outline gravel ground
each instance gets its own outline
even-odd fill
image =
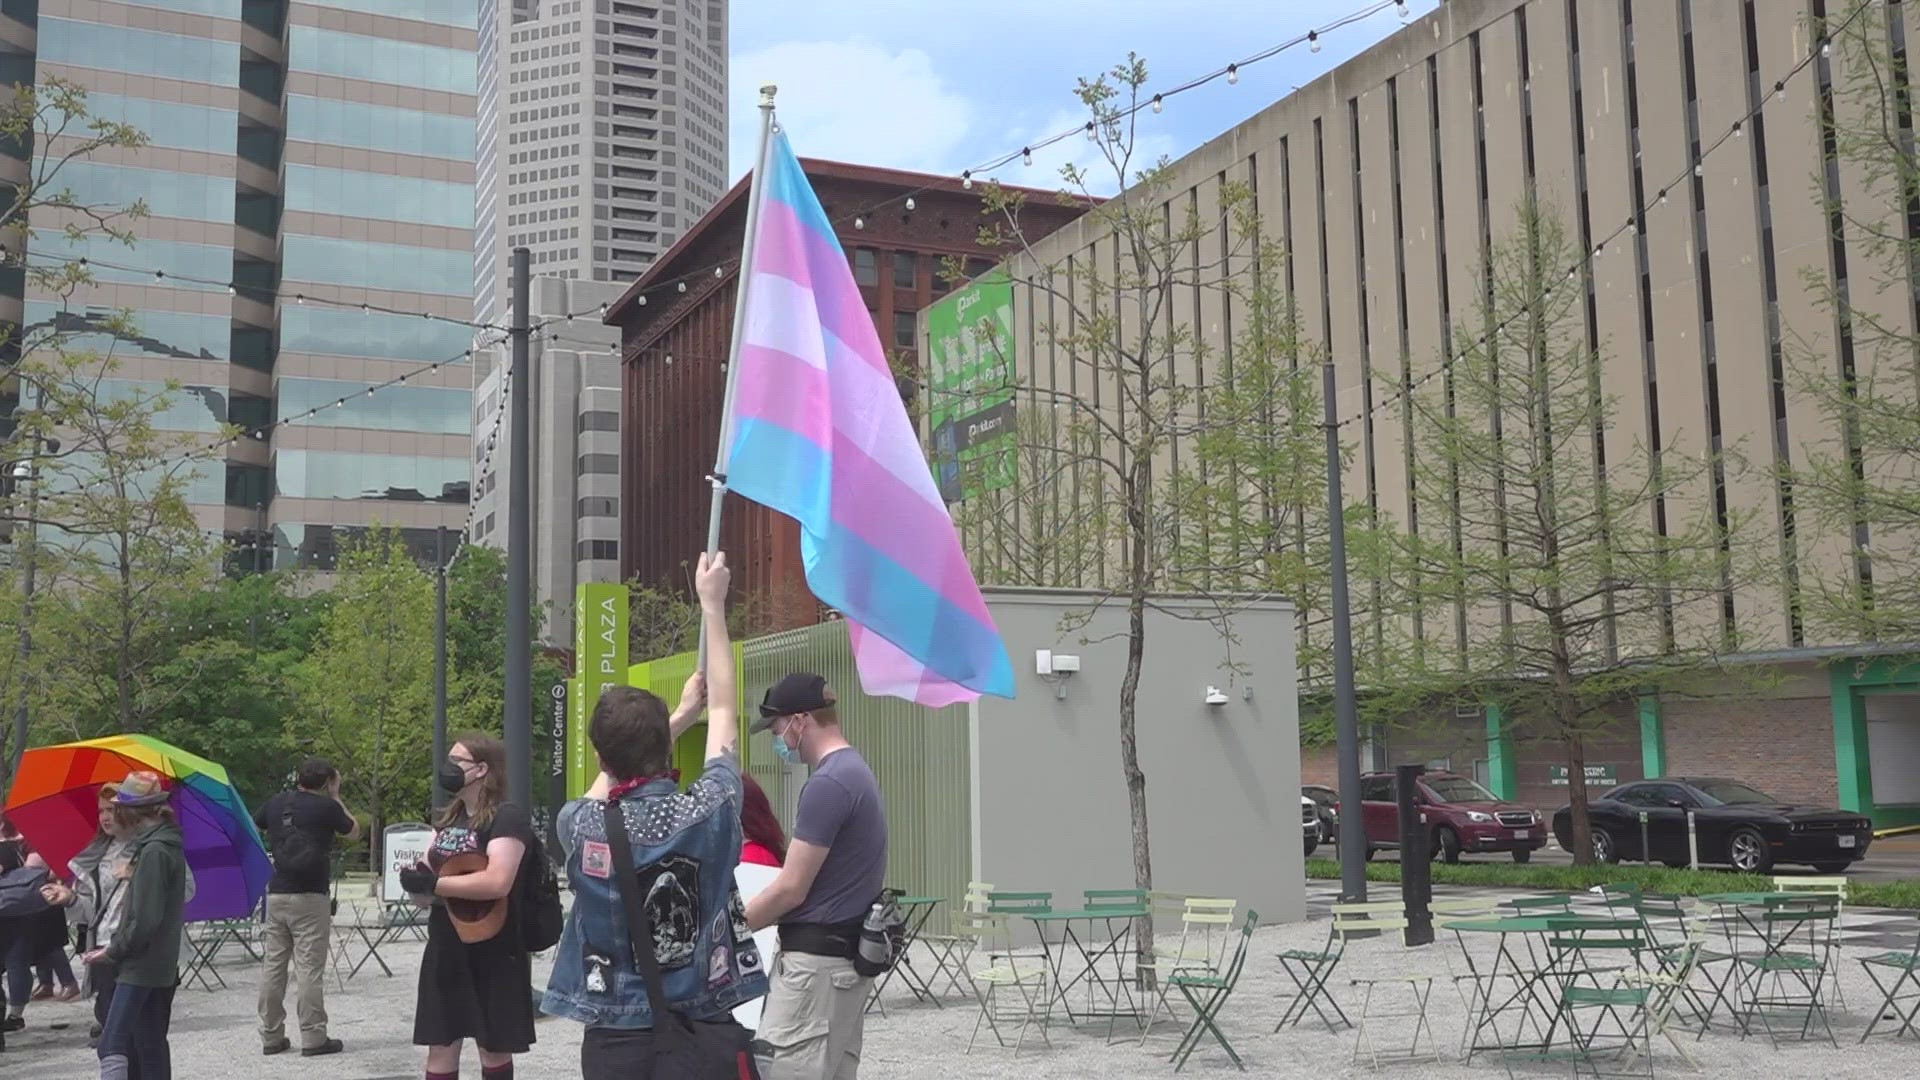
[[[330,981],[328,1004],[335,1034],[347,1041],[348,1053],[321,1061],[259,1056],[253,1017],[258,971],[236,949],[220,967],[226,990],[182,989],[174,1010],[175,1075],[196,1080],[274,1080],[279,1077],[402,1080],[419,1076],[420,1053],[409,1043],[419,943],[410,941],[383,950],[396,976],[364,971],[342,991]],[[897,982],[888,995],[889,1015],[870,1017],[863,1073],[866,1077],[937,1080],[998,1077],[1158,1077],[1169,1073],[1167,1059],[1186,1024],[1160,1021],[1144,1050],[1137,1036],[1108,1047],[1103,1023],[1077,1031],[1055,1022],[1049,1048],[1032,1035],[1021,1054],[996,1047],[985,1030],[971,1055],[965,1052],[977,1009],[954,997],[944,1009],[916,1005]],[[1350,1064],[1356,1035],[1312,1025],[1273,1034],[1287,981],[1274,954],[1285,948],[1318,947],[1325,939],[1325,922],[1312,922],[1259,929],[1239,988],[1221,1023],[1254,1077],[1320,1077],[1366,1076],[1371,1070]],[[1920,1059],[1920,1038],[1856,1044],[1876,995],[1855,959],[1866,951],[1849,946],[1842,978],[1851,1010],[1833,1015],[1839,1048],[1820,1042],[1772,1047],[1765,1038],[1716,1033],[1686,1044],[1700,1064],[1699,1077],[1831,1078],[1896,1076]],[[0,1072],[27,1077],[76,1077],[90,1074],[94,1060],[83,1044],[89,1014],[82,1005],[32,1005],[27,1030],[10,1036]],[[1336,980],[1338,997],[1357,1015],[1357,994],[1344,980],[1356,976],[1431,972],[1443,975],[1460,961],[1457,945],[1408,950],[1387,939],[1353,944]],[[1391,1067],[1387,1071],[1423,1077],[1503,1077],[1498,1059],[1484,1055],[1468,1066],[1458,1063],[1456,1049],[1465,1021],[1464,1005],[1444,981],[1435,983],[1430,1018],[1446,1058],[1436,1063]],[[578,1027],[551,1020],[538,1026],[539,1046],[518,1068],[526,1078],[577,1075]],[[1209,1038],[1187,1067],[1187,1073],[1233,1074],[1232,1064]],[[1685,1073],[1676,1055],[1663,1043],[1657,1048],[1660,1073]],[[1565,1075],[1565,1069],[1515,1067],[1523,1075]],[[1403,1026],[1382,1028],[1382,1041],[1405,1036]],[[466,1075],[479,1073],[470,1058]]]

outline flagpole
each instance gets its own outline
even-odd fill
[[[777,87],[769,83],[760,89],[761,134],[755,165],[750,177],[745,235],[737,275],[732,326],[718,444],[711,477],[712,493],[705,551],[709,554],[719,551],[721,525],[734,428],[734,417],[740,356],[759,218],[768,185],[765,181],[774,130],[774,106]],[[706,638],[703,621],[699,644],[699,669],[706,670]]]

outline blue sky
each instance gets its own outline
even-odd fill
[[[963,4],[915,0],[731,0],[730,173],[735,179],[750,167],[757,132],[757,87],[770,80],[780,87],[779,114],[798,154],[874,165],[953,174],[1085,121],[1086,114],[1072,94],[1076,78],[1107,70],[1136,50],[1146,59],[1156,87],[1171,86],[1371,6],[1372,0],[968,0]],[[1371,18],[1323,36],[1318,54],[1301,45],[1245,70],[1237,86],[1221,80],[1171,100],[1161,115],[1143,115],[1141,154],[1182,156],[1403,26],[1392,7]],[[998,174],[1010,181],[1053,187],[1061,163],[1086,154],[1085,140],[1070,139],[1026,169],[1016,162]],[[1437,0],[1410,0],[1412,18],[1433,10]]]

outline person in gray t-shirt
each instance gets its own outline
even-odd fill
[[[768,730],[783,761],[804,761],[813,771],[802,792],[787,858],[777,878],[747,904],[747,922],[754,930],[778,924],[782,939],[772,974],[772,986],[756,1037],[772,1049],[765,1080],[853,1080],[859,1068],[865,1002],[872,981],[854,971],[851,945],[857,943],[858,928],[882,890],[886,876],[887,832],[883,798],[872,770],[840,730],[834,694],[822,676],[801,673],[786,676],[766,693],[754,731]]]

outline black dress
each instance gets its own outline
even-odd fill
[[[444,905],[435,905],[429,919],[429,931],[419,979],[413,1043],[425,1046],[449,1045],[468,1038],[491,1053],[525,1053],[535,1042],[533,1002],[531,996],[531,957],[522,944],[519,904],[530,874],[535,872],[534,836],[527,812],[507,803],[499,807],[486,827],[473,830],[461,821],[437,832],[427,863],[436,869],[455,854],[483,852],[493,838],[517,838],[528,846],[508,899],[508,913],[502,930],[490,940],[469,945],[461,942]]]

